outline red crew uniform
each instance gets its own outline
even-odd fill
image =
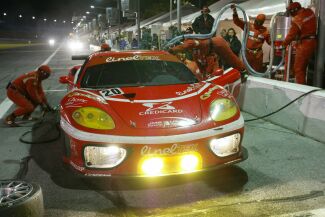
[[[6,123],[10,125],[14,125],[14,119],[18,116],[29,115],[33,112],[37,105],[41,105],[50,109],[50,107],[46,99],[42,86],[41,81],[49,77],[51,71],[48,66],[42,65],[38,70],[27,73],[20,76],[9,84],[7,90],[7,94],[8,98],[14,102],[18,106],[11,115],[6,118]]]
[[[249,30],[246,47],[246,56],[247,60],[250,65],[255,71],[262,72],[263,70],[263,52],[262,47],[265,41],[269,44],[270,44],[270,36],[269,32],[266,27],[262,26],[265,20],[265,15],[263,14],[259,14],[256,18],[254,24],[250,23],[249,24]],[[233,15],[233,19],[234,23],[242,29],[244,29],[245,23],[245,22],[239,19],[237,12],[235,8],[236,7],[232,7],[234,12]]]
[[[313,53],[316,48],[317,44],[316,35],[316,27],[317,23],[315,13],[310,9],[301,7],[300,3],[294,2],[289,5],[288,9],[290,13],[293,17],[291,27],[287,36],[283,43],[283,47],[289,45],[292,41],[297,40],[296,47],[296,53],[294,62],[293,67],[296,80],[296,83],[302,84],[306,84],[306,67],[307,69],[309,59],[312,57]]]
[[[189,39],[185,40],[183,44],[174,47],[170,49],[171,53],[186,51],[193,51],[193,59],[197,64],[200,69],[201,73],[204,72],[211,74],[218,67],[217,62],[215,55],[216,54],[222,59],[234,68],[240,71],[244,71],[245,67],[239,58],[233,53],[228,44],[222,37],[218,36],[209,39]]]

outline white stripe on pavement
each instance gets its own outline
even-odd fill
[[[13,103],[7,96],[6,98],[0,105],[0,119],[4,118],[3,117],[13,104]],[[49,63],[50,61],[59,50],[62,46],[62,43],[48,58],[40,65],[45,65]]]

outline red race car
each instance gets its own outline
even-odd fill
[[[247,158],[247,153],[245,148],[241,146],[244,132],[244,121],[233,94],[238,95],[240,87],[240,73],[234,69],[229,70],[219,77],[213,77],[204,81],[199,79],[180,61],[174,56],[164,51],[137,51],[109,52],[98,52],[86,57],[83,65],[76,66],[71,69],[68,76],[61,77],[60,82],[68,85],[69,91],[61,101],[60,106],[61,119],[60,124],[66,136],[64,162],[70,165],[77,172],[86,176],[158,176],[188,173],[213,169],[227,165],[237,163]]]

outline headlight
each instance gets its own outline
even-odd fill
[[[185,172],[189,172],[197,170],[199,166],[199,159],[196,155],[192,154],[190,154],[182,156],[181,161],[181,171]]]
[[[83,44],[79,41],[70,41],[68,44],[69,48],[72,50],[81,50],[83,48]]]
[[[54,39],[50,39],[48,43],[49,43],[50,46],[54,46],[55,42],[55,40]]]
[[[105,112],[100,109],[93,107],[84,107],[76,109],[73,113],[72,117],[78,124],[85,127],[94,129],[107,130],[113,129],[115,128],[115,124],[112,118]]]
[[[123,148],[115,146],[102,147],[98,146],[86,146],[84,150],[84,155],[85,163],[87,167],[96,168],[110,168],[114,167],[118,165],[125,159],[127,151]]]
[[[143,173],[146,175],[151,176],[160,175],[162,171],[164,164],[162,158],[156,157],[152,157],[154,158],[149,158],[143,161],[141,168]]]
[[[239,150],[240,138],[240,134],[238,133],[232,135],[217,139],[212,139],[210,142],[210,148],[213,152],[215,154],[220,157],[224,157],[237,153]]]
[[[223,99],[218,99],[212,102],[210,106],[210,114],[211,118],[215,121],[221,121],[226,120],[234,116],[237,112],[237,106],[235,102],[233,100],[225,98],[221,98]]]

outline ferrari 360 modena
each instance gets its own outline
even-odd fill
[[[67,76],[61,76],[60,82],[68,85],[68,92],[60,102],[60,125],[65,135],[64,153],[63,160],[75,171],[84,176],[106,176],[117,177],[124,176],[145,177],[183,174],[209,170],[237,163],[246,159],[247,155],[245,148],[241,145],[244,133],[244,121],[236,101],[240,88],[240,73],[234,69],[227,70],[220,76],[213,76],[207,80],[203,80],[189,69],[176,57],[164,51],[132,51],[116,52],[109,51],[93,53],[85,58],[85,62],[72,68]]]

